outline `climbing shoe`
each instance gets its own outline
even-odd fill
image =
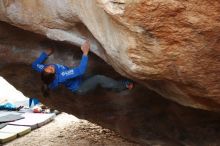
[[[131,80],[126,80],[122,81],[125,86],[128,90],[132,90],[134,87],[134,82]]]

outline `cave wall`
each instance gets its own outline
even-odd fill
[[[44,103],[58,109],[78,116],[119,132],[124,137],[143,144],[176,145],[219,145],[219,118],[219,113],[210,112],[183,107],[178,104],[198,108],[219,111],[220,107],[220,59],[219,31],[220,26],[219,19],[220,2],[216,0],[211,1],[205,0],[174,1],[150,0],[61,0],[34,0],[30,1],[24,0],[0,0],[0,20],[5,22],[0,22],[0,74],[19,90],[29,97],[38,97]],[[43,98],[41,92],[41,83],[39,75],[31,69],[30,63],[47,47],[55,47],[55,54],[48,59],[47,63],[58,63],[70,66],[78,65],[81,54],[79,47],[83,42],[88,37],[92,45],[89,64],[86,76],[94,74],[105,74],[118,79],[122,78],[121,75],[131,78],[137,82],[135,89],[130,92],[125,91],[119,94],[99,89],[85,97],[77,96],[62,87],[51,93],[51,98]],[[147,87],[157,92],[149,91]],[[169,98],[171,102],[162,97]]]
[[[179,0],[175,1],[149,0],[82,0],[34,0],[30,1],[22,0],[2,0],[0,3],[0,20],[16,26],[42,35],[53,40],[66,42],[79,46],[85,38],[90,38],[92,45],[92,52],[93,52],[107,62],[118,72],[122,75],[130,78],[150,88],[165,97],[181,104],[187,106],[209,110],[219,110],[220,84],[220,60],[219,62],[220,50],[219,39],[220,21],[219,17],[220,3],[218,0],[195,0],[185,1]]]
[[[79,63],[81,56],[81,50],[76,46],[62,42],[50,40],[44,36],[19,29],[8,24],[0,22],[0,27],[0,74],[19,90],[29,97],[35,97],[39,98],[41,102],[53,108],[75,115],[80,118],[85,119],[98,124],[115,131],[125,138],[144,145],[157,145],[168,146],[191,145],[197,145],[202,146],[219,144],[220,128],[219,124],[220,120],[220,115],[217,113],[187,108],[173,102],[165,99],[156,93],[137,83],[134,90],[116,93],[98,88],[96,91],[84,96],[78,96],[72,93],[68,90],[62,87],[55,91],[51,92],[50,98],[43,98],[41,91],[41,83],[39,74],[32,70],[30,63],[44,50],[49,47],[55,48],[55,53],[47,61],[47,63],[58,63],[70,66],[74,66]],[[119,74],[109,65],[92,52],[89,57],[89,63],[86,77],[96,74],[103,74],[118,79],[124,78]]]

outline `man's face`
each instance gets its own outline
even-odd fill
[[[54,66],[50,65],[51,66],[48,66],[45,68],[44,69],[45,72],[50,73],[55,73],[55,69]]]

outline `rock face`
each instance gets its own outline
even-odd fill
[[[220,111],[220,32],[220,2],[216,0],[191,0],[185,1],[179,0],[75,0],[0,0],[0,20],[5,22],[0,22],[0,74],[26,95],[30,97],[38,97],[43,102],[58,109],[78,116],[115,130],[125,137],[144,144],[153,145],[219,145],[219,121],[219,114],[183,107],[165,99],[153,92],[146,89],[148,87],[165,97],[186,106],[210,110]],[[78,65],[81,54],[78,46],[88,37],[92,43],[92,50],[97,56],[91,54],[89,65],[86,76],[93,74],[105,74],[120,80],[120,75],[126,76],[133,79],[139,83],[133,91],[129,92],[115,93],[99,89],[93,93],[82,97],[77,96],[62,87],[51,94],[51,98],[43,98],[41,92],[41,84],[39,75],[31,70],[31,62],[47,47],[54,47],[56,50],[54,55],[49,58],[48,63],[58,63],[70,66]],[[112,66],[114,70],[109,66],[105,62]]]
[[[179,0],[175,1],[169,0],[165,1],[159,0],[135,0],[61,0],[34,0],[30,1],[22,0],[2,0],[0,3],[0,20],[7,22],[23,29],[38,33],[53,40],[68,42],[79,46],[83,41],[85,37],[89,38],[93,44],[92,51],[111,65],[118,72],[123,75],[131,78],[145,85],[166,97],[183,105],[210,110],[220,110],[220,104],[220,37],[219,33],[220,29],[220,2],[217,0],[210,2],[210,0],[197,0],[183,1]]]
[[[48,40],[45,36],[39,35],[19,29],[8,24],[0,22],[0,75],[7,79],[13,85],[29,97],[37,97],[44,103],[59,110],[72,114],[80,118],[86,119],[93,122],[116,131],[122,136],[130,140],[135,141],[144,145],[152,145],[171,146],[190,145],[194,146],[219,145],[220,130],[220,114],[206,111],[193,109],[185,107],[165,99],[141,85],[137,84],[134,90],[117,93],[100,89],[81,97],[74,94],[62,87],[52,92],[50,98],[43,98],[41,92],[41,86],[40,75],[32,70],[30,63],[39,55],[41,51],[48,47],[54,47],[55,51],[54,55],[50,56],[46,63],[58,63],[70,66],[77,66],[81,57],[81,52],[79,48],[75,46],[61,42]],[[95,74],[103,74],[117,79],[121,79],[120,75],[114,71],[114,69],[94,54],[90,54],[88,68],[85,77]]]

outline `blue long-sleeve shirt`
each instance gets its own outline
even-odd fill
[[[88,61],[88,56],[83,55],[79,66],[74,68],[69,68],[69,67],[58,64],[49,64],[52,65],[55,67],[55,78],[53,82],[49,84],[49,88],[51,89],[55,89],[60,85],[62,84],[73,92],[77,90],[79,87],[81,83],[83,74],[85,73],[87,67]],[[43,63],[48,57],[48,55],[44,52],[42,52],[40,56],[32,63],[32,68],[38,72],[43,72],[41,71],[45,70],[43,69],[49,65],[44,65]]]

